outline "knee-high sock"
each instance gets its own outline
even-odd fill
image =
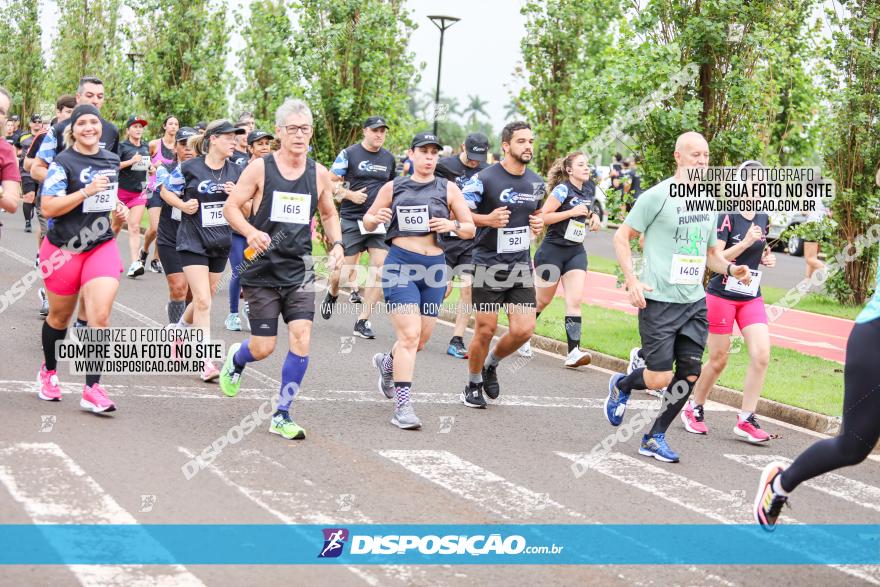
[[[655,418],[650,434],[665,433],[685,405],[695,386],[695,382],[691,382],[676,375],[675,375],[663,395],[663,401],[660,414]]]
[[[56,342],[64,340],[68,329],[55,329],[48,325],[48,321],[43,322],[41,337],[45,363],[47,371],[53,371],[57,370],[56,346]]]
[[[569,353],[574,349],[579,347],[581,337],[582,317],[579,315],[566,315],[564,319],[564,323],[567,339]]]
[[[309,360],[308,356],[300,356],[289,351],[282,367],[281,387],[279,393],[279,402],[277,408],[278,411],[289,411],[291,403],[300,387],[308,366]]]
[[[233,357],[234,371],[240,374],[243,370],[247,363],[255,361],[255,359],[249,349],[249,339],[246,339]]]

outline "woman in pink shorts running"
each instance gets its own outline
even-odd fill
[[[119,177],[119,200],[129,208],[127,221],[129,248],[131,263],[126,276],[133,278],[144,274],[146,255],[141,255],[141,241],[140,226],[147,199],[145,192],[147,181],[147,173],[151,165],[148,145],[142,141],[144,130],[148,123],[142,117],[132,116],[126,121],[127,139],[120,144],[119,153],[121,161]],[[114,226],[114,231],[118,232],[121,227]]]
[[[732,277],[716,274],[709,282],[706,299],[709,328],[708,347],[710,360],[704,365],[691,398],[680,416],[687,431],[697,434],[708,434],[708,429],[704,420],[703,406],[712,388],[726,367],[730,348],[730,338],[735,322],[742,332],[748,351],[750,360],[745,379],[743,398],[734,434],[752,443],[767,442],[771,437],[758,424],[755,413],[769,363],[770,349],[768,321],[760,288],[761,274],[760,265],[774,267],[775,257],[766,246],[766,237],[769,219],[766,213],[744,212],[718,215],[716,246],[729,261],[747,265],[752,273],[751,283],[745,286]],[[743,164],[739,170],[762,166],[757,162],[751,161]]]
[[[119,156],[98,146],[103,128],[99,112],[93,105],[79,105],[74,109],[63,139],[68,147],[57,155],[49,167],[41,195],[41,212],[50,222],[49,229],[40,249],[40,270],[48,293],[49,313],[42,327],[42,344],[44,360],[38,375],[39,397],[44,400],[59,401],[62,395],[57,374],[56,343],[63,341],[81,292],[90,328],[107,328],[122,269],[122,264],[108,216],[112,211],[116,219],[124,220],[129,210],[117,198]],[[114,411],[116,407],[99,383],[101,372],[86,374],[80,407],[96,413]]]

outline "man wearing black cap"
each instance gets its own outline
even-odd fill
[[[19,135],[13,145],[19,155],[19,169],[22,180],[22,189],[21,187],[23,202],[22,209],[25,220],[25,232],[32,232],[32,221],[34,210],[34,204],[36,193],[36,184],[24,167],[24,159],[31,144],[42,129],[42,118],[40,114],[35,113],[30,116],[29,131]]]
[[[250,131],[252,124],[250,125],[246,122],[239,122],[235,124],[235,129],[245,129],[245,133],[236,135],[236,146],[230,159],[234,163],[243,168],[247,165],[250,159],[250,156],[247,149],[248,145],[247,136]]]
[[[251,161],[257,158],[263,157],[271,152],[271,143],[274,139],[273,135],[267,132],[260,130],[256,130],[249,133],[247,137],[247,143]]]
[[[203,121],[200,121],[196,123],[195,127],[194,127],[198,134],[204,134],[206,130],[207,126],[207,122]]]
[[[340,212],[345,257],[342,268],[336,268],[331,275],[329,288],[320,309],[323,319],[329,319],[337,299],[342,271],[348,272],[355,263],[359,254],[366,249],[370,257],[371,274],[378,274],[384,262],[388,248],[385,242],[385,226],[381,225],[371,231],[366,229],[363,223],[363,216],[371,206],[382,186],[396,176],[396,161],[393,155],[383,147],[388,127],[384,117],[371,115],[363,124],[363,140],[342,150],[330,168],[335,183],[334,196],[337,201],[341,201]],[[356,322],[353,334],[368,339],[375,338],[369,320],[374,304],[378,303],[382,291],[368,280],[361,312]],[[354,303],[361,301],[355,289],[349,299]]]
[[[17,115],[13,115],[9,117],[7,125],[7,133],[6,140],[10,145],[14,145],[17,139],[21,133],[20,126],[20,117]]]
[[[463,342],[463,338],[471,313],[472,251],[474,240],[462,240],[453,232],[444,236],[441,242],[451,274],[450,283],[447,289],[447,297],[452,290],[451,278],[458,275],[462,283],[459,302],[456,311],[456,317],[453,336],[448,345],[447,354],[460,359],[467,358],[467,349]],[[462,152],[457,156],[443,158],[439,160],[434,174],[454,182],[461,189],[474,174],[488,166],[486,162],[489,149],[489,141],[485,134],[479,133],[470,133],[462,145]]]

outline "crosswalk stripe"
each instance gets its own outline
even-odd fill
[[[280,463],[254,450],[241,451],[241,455],[247,458],[248,470],[239,471],[233,467],[226,467],[222,469],[215,463],[206,464],[205,469],[210,471],[225,485],[237,491],[256,505],[283,523],[289,525],[306,524],[324,524],[336,526],[342,524],[371,524],[376,523],[358,509],[352,508],[348,511],[343,511],[333,505],[337,502],[334,496],[304,479],[300,487],[305,490],[295,492],[273,489],[256,489],[236,481],[240,478],[253,480],[252,470],[269,471],[274,468],[283,467]],[[385,577],[398,580],[405,584],[419,584],[427,582],[428,578],[423,569],[414,566],[388,565],[377,566],[384,573]],[[382,585],[384,581],[371,570],[347,565],[348,570],[372,586]],[[184,447],[178,446],[178,451],[190,459],[195,458],[195,453]]]
[[[875,511],[880,511],[880,488],[873,486],[833,473],[827,473],[816,478],[807,481],[803,485],[827,494]],[[768,464],[772,462],[779,462],[790,464],[792,460],[781,456],[773,455],[751,455],[723,454],[726,458],[761,471]]]
[[[746,496],[746,503],[742,503],[741,497],[712,488],[663,468],[650,464],[644,460],[613,452],[604,454],[556,452],[559,456],[577,463],[587,465],[588,469],[647,492],[654,497],[663,499],[723,524],[755,524],[749,505],[750,496]],[[880,565],[828,565],[837,570],[875,585],[880,585]],[[792,544],[791,547],[809,553],[816,545],[802,545]],[[795,524],[800,523],[786,515],[786,523]]]
[[[15,501],[20,503],[35,524],[113,524],[136,525],[138,521],[123,508],[90,476],[55,443],[28,443],[0,444],[0,484],[4,485]],[[67,565],[81,584],[88,586],[120,585],[201,586],[202,582],[180,565],[157,566],[131,565]],[[70,552],[73,547],[87,552],[102,545],[58,543],[53,545],[57,551]],[[140,540],[151,540],[147,535]]]
[[[504,519],[510,519],[514,517],[537,518],[545,515],[551,511],[577,518],[583,518],[584,516],[551,499],[547,494],[538,493],[509,481],[498,475],[475,464],[469,462],[448,451],[434,450],[377,450],[378,454],[462,498],[479,504],[480,508],[495,514]],[[488,500],[483,496],[492,496]]]

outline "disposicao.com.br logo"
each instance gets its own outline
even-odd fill
[[[357,534],[349,535],[348,529],[340,528],[323,529],[324,537],[324,545],[318,558],[338,557],[343,551],[345,542],[350,543],[348,555],[406,555],[410,554],[433,555],[469,555],[473,556],[490,555],[559,554],[565,547],[556,545],[542,546],[528,546],[526,539],[522,535],[514,534],[503,537],[496,533],[485,535],[437,535],[433,534],[421,535],[410,534],[366,535]]]

